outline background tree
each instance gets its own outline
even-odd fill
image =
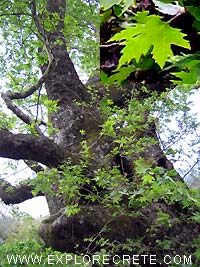
[[[90,73],[97,67],[98,43],[98,3],[94,1],[79,1],[79,10],[76,2],[62,0],[34,1],[1,2],[0,22],[2,26],[2,43],[1,72],[4,77],[8,90],[2,90],[2,97],[8,109],[2,108],[1,113],[0,148],[0,156],[16,160],[23,159],[37,174],[36,178],[14,186],[1,179],[0,196],[5,203],[10,204],[18,203],[37,195],[46,195],[51,215],[41,223],[39,233],[47,245],[55,249],[66,252],[93,254],[98,252],[101,256],[106,250],[111,254],[131,254],[135,251],[140,254],[145,252],[149,254],[155,253],[162,261],[162,256],[168,252],[181,254],[197,252],[193,261],[198,263],[199,203],[199,191],[190,191],[163,152],[160,146],[156,129],[158,122],[153,115],[156,105],[170,98],[166,89],[162,92],[151,85],[148,89],[142,86],[104,86],[99,83],[98,73],[93,75],[85,85],[79,79],[72,60]],[[188,93],[191,91],[191,86],[180,88]]]

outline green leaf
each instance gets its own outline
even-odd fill
[[[104,13],[103,11],[103,14],[100,14],[100,23],[101,25],[105,22],[109,20],[112,14],[112,10],[110,8],[108,11],[107,9]]]
[[[152,184],[155,179],[156,178],[151,175],[147,173],[147,174],[144,175],[142,179],[143,179],[143,184]]]
[[[135,169],[137,174],[143,174],[145,175],[148,170],[149,170],[151,166],[141,157],[135,161],[135,165],[136,167]]]
[[[196,18],[196,20],[200,21],[200,8],[198,7],[191,6],[187,6],[187,9],[189,12],[190,13]]]
[[[134,18],[137,22],[137,23],[144,24],[147,22],[149,13],[148,11],[144,11],[142,12],[137,12]]]
[[[100,0],[100,4],[101,8],[104,8],[102,9],[106,10],[110,8],[114,5],[116,5],[120,4],[121,0]]]
[[[172,72],[171,74],[175,75],[176,77],[181,79],[181,81],[177,81],[173,80],[174,81],[178,84],[196,84],[196,82],[200,80],[200,64],[199,60],[194,58],[194,55],[190,56],[192,57],[186,57],[186,58],[185,62],[184,59],[180,65],[182,69],[180,72]]]
[[[173,73],[176,77],[181,79],[181,81],[173,80],[171,80],[177,84],[196,84],[197,80],[196,77],[197,79],[197,72],[199,68],[198,66],[198,69],[196,68],[190,70],[189,72],[183,71],[175,73]]]
[[[113,74],[112,76],[108,77],[107,78],[106,83],[111,84],[121,84],[123,80],[124,81],[134,70],[134,66],[129,66],[131,67],[121,67],[118,72]]]
[[[124,0],[123,5],[122,14],[127,11],[127,9],[135,2],[132,0]]]
[[[173,55],[171,47],[172,44],[186,48],[190,49],[189,41],[185,40],[184,37],[187,36],[178,29],[173,28],[166,22],[162,21],[160,17],[156,15],[150,15],[144,24],[138,23],[134,27],[130,27],[113,36],[109,41],[117,41],[124,40],[125,48],[121,50],[122,55],[119,62],[119,67],[130,62],[133,58],[138,62],[141,56],[150,53],[154,56],[153,57],[160,67],[163,68],[168,58]]]
[[[195,212],[197,213],[194,213],[194,215],[190,217],[190,219],[199,223],[200,223],[200,213],[199,212]]]

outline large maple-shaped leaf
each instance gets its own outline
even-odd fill
[[[180,31],[182,30],[176,28],[172,28],[168,23],[161,20],[159,16],[155,15],[146,16],[147,14],[145,13],[146,18],[142,23],[139,19],[135,26],[130,27],[113,36],[109,41],[117,41],[124,40],[125,47],[121,51],[122,55],[119,62],[119,67],[124,64],[128,63],[134,58],[138,62],[141,56],[151,52],[155,60],[161,68],[163,68],[168,58],[173,55],[171,47],[172,44],[186,48],[190,48],[189,41],[185,40],[184,38],[186,35]]]

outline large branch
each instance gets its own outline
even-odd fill
[[[49,167],[55,167],[63,162],[72,155],[66,151],[56,144],[50,139],[46,137],[42,136],[34,136],[30,134],[14,134],[6,130],[0,130],[0,157],[8,158],[17,160],[21,159],[26,160],[32,160],[43,164]]]
[[[12,185],[8,182],[1,179],[0,180],[0,197],[5,204],[17,204],[29,199],[31,199],[36,196],[32,194],[32,189],[33,191],[34,187],[26,184],[22,184],[15,186]],[[37,196],[43,196],[45,195],[41,192],[38,192]]]

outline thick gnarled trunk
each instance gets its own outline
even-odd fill
[[[91,151],[94,156],[91,165],[90,174],[102,166],[111,166],[113,163],[113,158],[107,157],[114,146],[112,138],[103,139],[99,138],[100,125],[103,121],[99,114],[98,110],[95,105],[90,105],[90,96],[87,92],[87,88],[80,81],[67,52],[67,48],[65,42],[61,45],[53,45],[53,54],[55,58],[56,64],[53,69],[45,84],[48,97],[50,99],[58,101],[58,109],[54,114],[51,119],[55,128],[59,129],[58,133],[54,135],[54,141],[65,149],[69,150],[73,155],[78,155],[81,147],[80,142],[91,138],[92,147]],[[101,204],[80,204],[80,212],[69,217],[66,215],[66,211],[64,207],[66,203],[51,197],[49,199],[51,215],[48,219],[44,220],[41,224],[39,232],[46,244],[56,249],[63,251],[81,253],[89,253],[97,251],[100,248],[96,245],[96,241],[102,237],[110,240],[110,242],[126,242],[127,239],[136,239],[146,236],[146,244],[151,243],[152,236],[145,233],[147,229],[151,224],[159,209],[162,212],[170,212],[170,207],[164,204],[154,204],[147,209],[140,210],[142,214],[141,218],[133,218],[129,213],[114,217],[112,209],[103,207]],[[147,160],[150,158],[155,165],[160,166],[166,169],[173,169],[172,165],[167,159],[160,148],[159,143],[151,145],[140,156]],[[125,174],[130,176],[134,180],[134,168],[132,162],[134,157],[123,161],[123,155],[117,155],[114,159],[114,164],[119,166],[123,164]],[[124,101],[124,91],[111,85],[110,90],[110,97],[115,105],[122,106],[126,105],[127,101]],[[106,89],[99,82],[99,77],[98,75],[89,81],[89,85],[97,92],[97,97],[101,99],[105,94]],[[138,138],[147,135],[157,139],[155,124],[150,122],[148,130],[139,133]],[[62,24],[58,31],[50,35],[50,40],[55,40],[59,34],[59,39],[64,39],[61,32]],[[51,13],[59,9],[55,4],[51,6]],[[84,239],[94,237],[94,242],[85,241]],[[125,88],[128,97],[131,86]],[[177,238],[181,238],[181,230],[177,232]],[[82,136],[79,130],[84,130],[86,135]],[[104,231],[105,226],[110,230]],[[176,179],[180,180],[178,173]],[[148,119],[148,115],[146,115],[146,122]],[[190,230],[192,236],[192,227]],[[173,214],[174,218],[177,216]]]
[[[155,123],[148,119],[149,115],[148,110],[144,116],[144,124],[148,123],[145,129],[139,129],[134,142],[145,136],[154,138],[158,143],[150,144],[140,154],[134,153],[128,157],[119,153],[109,156],[115,145],[112,137],[100,136],[101,126],[104,120],[101,116],[98,107],[98,103],[105,95],[112,100],[113,104],[119,107],[126,108],[133,88],[129,86],[122,88],[111,86],[107,88],[100,84],[98,75],[91,78],[86,85],[81,82],[68,53],[65,38],[63,34],[66,0],[48,0],[47,9],[51,14],[57,12],[61,18],[54,32],[49,33],[44,38],[52,55],[52,63],[48,72],[49,65],[41,67],[43,75],[47,73],[42,80],[45,84],[48,99],[57,101],[58,109],[48,117],[57,130],[50,139],[41,134],[36,126],[37,136],[25,134],[14,134],[6,130],[0,130],[0,156],[15,159],[22,159],[41,163],[50,168],[57,168],[70,158],[73,164],[79,164],[82,157],[79,153],[81,149],[81,142],[85,140],[89,142],[90,152],[92,156],[89,162],[86,175],[92,179],[95,171],[103,167],[109,170],[115,165],[121,170],[121,174],[129,179],[134,189],[138,182],[138,178],[135,174],[135,168],[134,161],[141,157],[145,160],[150,162],[154,167],[159,166],[166,170],[173,169],[173,165],[165,156],[159,145],[159,141],[156,134]],[[127,239],[135,240],[143,238],[144,245],[152,252],[158,252],[156,246],[157,238],[163,239],[167,236],[172,239],[175,232],[177,243],[193,239],[199,230],[199,225],[188,222],[181,222],[182,211],[178,205],[171,206],[164,203],[153,202],[146,208],[140,208],[141,216],[135,217],[130,214],[136,210],[128,206],[126,197],[121,201],[122,210],[121,214],[113,208],[108,208],[97,202],[93,203],[84,201],[79,203],[80,211],[76,214],[70,216],[66,215],[67,196],[56,196],[46,195],[50,211],[50,217],[41,222],[39,233],[47,245],[61,251],[80,253],[93,253],[101,248],[95,243],[102,238],[107,239],[114,244],[126,243]],[[8,204],[20,202],[33,197],[31,193],[32,188],[25,185],[15,188],[9,184],[0,181],[0,196]],[[178,221],[171,229],[160,227],[156,232],[146,231],[151,227],[158,212],[166,213],[171,216],[172,221]],[[31,91],[26,94],[10,94],[4,95],[8,108],[20,115],[22,120],[28,124],[32,123],[11,104],[10,99],[24,99]],[[6,192],[9,187],[13,190],[8,198]],[[33,8],[35,19],[35,23],[39,25],[37,15]],[[184,246],[177,249],[179,253],[184,252]],[[177,174],[174,178],[180,182],[181,177]],[[92,237],[91,242],[85,240]],[[90,93],[86,88],[90,86]],[[80,133],[84,129],[84,136]],[[140,95],[136,94],[139,101]],[[123,249],[118,253],[124,253]],[[39,166],[38,171],[42,170]],[[38,195],[43,194],[39,191]],[[145,97],[149,97],[148,93]]]

